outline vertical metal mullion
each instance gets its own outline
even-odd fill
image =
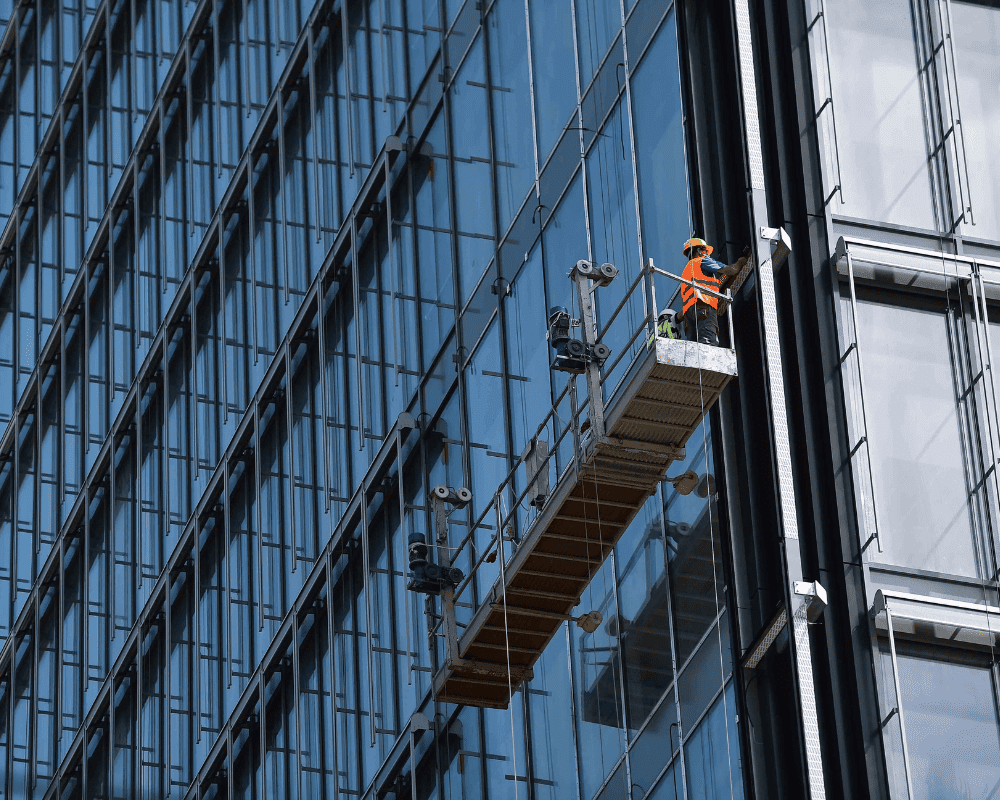
[[[65,264],[62,255],[64,251],[65,225],[65,150],[64,139],[66,134],[65,127],[65,104],[60,104],[59,111],[59,137],[57,145],[57,149],[59,190],[57,198],[58,229],[57,238],[59,253],[57,263],[59,287],[57,294],[57,306],[62,307],[65,278]]]
[[[110,433],[110,441],[109,470],[110,476],[108,497],[110,510],[108,532],[109,572],[110,599],[109,610],[111,625],[111,642],[116,639],[115,605],[117,594],[116,566],[117,562],[116,549],[115,521],[116,513],[116,466],[117,444],[115,440],[115,430]]]
[[[938,19],[941,30],[945,64],[945,85],[947,90],[949,111],[952,123],[953,146],[955,153],[955,172],[959,185],[960,201],[963,207],[961,218],[968,212],[970,224],[974,225],[971,185],[969,179],[968,167],[961,111],[957,67],[954,54],[954,40],[952,34],[951,0],[937,0]],[[945,4],[946,13],[942,14],[941,3]],[[952,81],[954,81],[954,93],[952,89]]]
[[[321,242],[322,219],[320,211],[320,198],[323,194],[320,182],[319,163],[319,149],[321,141],[321,134],[323,129],[322,120],[317,107],[316,76],[316,62],[313,25],[308,20],[306,24],[307,42],[307,57],[309,65],[309,72],[308,85],[310,104],[313,146],[312,151],[313,181],[313,203],[315,219],[316,243]]]
[[[398,387],[400,370],[398,347],[397,314],[396,310],[397,302],[395,260],[393,252],[393,221],[391,196],[393,187],[391,183],[391,173],[388,152],[383,156],[386,203],[387,233],[387,245],[389,261],[390,283],[390,311],[392,331],[392,343],[395,386]]]
[[[355,324],[356,366],[356,374],[358,386],[359,451],[365,449],[365,410],[364,373],[361,330],[360,293],[360,282],[358,256],[356,216],[352,208],[350,214],[351,246],[352,265],[351,270]]]
[[[885,608],[887,621],[895,694],[897,715],[899,723],[907,793],[908,800],[913,800],[912,780],[910,772],[908,747],[898,671],[898,666],[891,611],[887,602]]]
[[[36,452],[34,462],[34,522],[33,529],[34,547],[32,571],[33,576],[38,575],[38,557],[41,550],[41,516],[42,447],[43,443],[42,432],[43,403],[42,386],[42,373],[43,365],[39,364],[38,377],[35,385],[36,403],[35,426],[35,448]]]
[[[402,451],[402,432],[397,428],[395,434],[395,443],[397,470],[397,489],[400,520],[400,532],[403,555],[400,565],[401,573],[408,560],[408,538],[406,531],[404,476],[404,469]],[[409,596],[407,595],[403,603],[405,626],[405,642],[407,658],[407,686],[412,685],[412,676],[414,664],[410,636],[411,623],[409,609]]]
[[[327,598],[326,603],[328,646],[328,654],[330,673],[330,692],[332,715],[333,744],[332,742],[334,783],[334,798],[340,797],[339,772],[338,739],[336,735],[338,721],[337,717],[338,713],[336,678],[335,639],[333,592],[334,592],[332,562],[332,552],[325,552],[323,556],[325,563],[324,567],[327,586]]]
[[[60,314],[58,323],[59,333],[59,403],[60,409],[58,415],[57,476],[57,494],[59,510],[58,517],[60,524],[63,520],[63,507],[66,495],[66,415],[65,411],[66,397],[66,374],[67,368],[66,345],[66,322],[65,315]]]
[[[164,779],[166,783],[166,796],[170,797],[172,793],[171,768],[172,752],[172,731],[171,718],[172,714],[171,693],[171,640],[172,632],[171,585],[173,576],[169,567],[166,572],[166,578],[164,592],[164,604],[165,608],[164,617],[165,634],[164,641],[164,699],[163,706],[164,756]]]
[[[142,778],[142,668],[144,636],[142,616],[140,615],[137,628],[136,651],[136,703],[135,718],[136,724],[135,737],[135,771],[136,793],[139,798],[144,798],[144,790]]]
[[[136,334],[138,341],[142,340],[142,300],[143,296],[140,263],[140,246],[141,232],[140,227],[141,213],[139,195],[139,161],[142,155],[137,151],[133,160],[132,173],[132,190],[131,199],[133,248],[132,246],[134,295],[134,312],[136,320]]]
[[[257,270],[255,244],[255,215],[254,192],[254,164],[255,158],[252,148],[248,152],[247,168],[248,224],[248,247],[251,270],[251,296],[249,305],[252,310],[254,366],[258,364],[259,350],[259,341],[257,305]]]
[[[258,632],[262,632],[264,628],[263,572],[263,532],[262,528],[261,495],[262,480],[261,476],[263,459],[261,449],[261,439],[259,405],[258,398],[251,398],[253,406],[255,449],[255,498],[257,531],[257,544],[258,562],[257,567],[258,589]]]
[[[83,440],[84,461],[86,465],[86,454],[90,452],[90,277],[90,262],[85,260],[81,268],[83,272],[83,350],[86,367],[83,384]]]
[[[276,117],[278,152],[277,174],[278,192],[280,192],[282,252],[284,263],[284,303],[288,304],[290,296],[290,270],[287,241],[287,195],[285,183],[285,151],[284,134],[285,100],[283,88],[279,86],[275,111]]]
[[[201,656],[201,625],[200,602],[201,576],[201,554],[199,544],[200,532],[193,537],[192,554],[194,563],[193,568],[194,579],[193,584],[193,629],[195,638],[193,651],[195,695],[196,733],[196,742],[200,744],[202,737],[202,712],[201,707],[202,695],[200,662]]]
[[[16,614],[18,589],[17,582],[17,566],[19,562],[18,553],[19,549],[18,544],[20,523],[19,516],[20,510],[19,505],[20,455],[20,414],[15,406],[12,417],[13,441],[13,469],[11,498],[12,514],[11,565],[12,587],[8,617],[11,621],[11,636],[15,635],[14,622],[17,618]]]
[[[116,696],[117,690],[113,671],[110,676],[109,687],[108,718],[109,741],[108,745],[109,755],[108,759],[109,773],[113,772],[114,766],[115,734],[116,721],[115,720]],[[86,777],[87,769],[87,752],[85,747],[82,755],[83,767],[83,773]],[[88,797],[85,791],[84,797]]]
[[[1000,509],[997,504],[1000,500],[1000,477],[997,472],[1000,461],[997,456],[995,437],[1000,421],[1000,406],[998,406],[996,390],[996,379],[993,368],[994,362],[992,346],[989,330],[988,307],[986,301],[985,285],[977,262],[970,282],[973,287],[973,300],[976,307],[976,317],[977,337],[981,336],[983,341],[979,343],[980,353],[986,355],[987,365],[985,371],[989,371],[989,397],[984,386],[984,403],[987,413],[988,438],[990,447],[991,466],[994,488],[994,495],[992,501],[993,525],[1000,524]],[[992,425],[990,421],[990,398],[992,398]],[[979,326],[980,303],[982,316],[982,327]],[[995,556],[996,546],[994,537],[992,548]],[[993,565],[995,575],[996,564]]]
[[[136,503],[135,518],[133,533],[133,553],[135,561],[136,575],[136,584],[141,586],[143,541],[142,536],[143,509],[142,472],[142,459],[143,443],[142,432],[143,400],[145,396],[145,391],[141,380],[137,381],[135,429],[135,459]]]
[[[291,527],[292,573],[296,572],[298,559],[297,555],[298,543],[297,526],[295,516],[296,509],[295,490],[294,423],[293,396],[293,378],[291,352],[292,343],[290,339],[285,346],[286,391],[285,396],[287,436],[288,442],[289,468],[289,494],[288,503]]]
[[[81,487],[84,494],[83,514],[84,518],[83,531],[83,544],[82,551],[83,555],[81,589],[83,593],[82,605],[81,647],[82,663],[81,690],[81,707],[89,685],[89,666],[90,644],[89,628],[90,616],[90,557],[90,494],[89,487],[85,485]]]
[[[32,604],[33,608],[32,651],[31,684],[31,695],[29,703],[29,711],[31,718],[37,720],[39,704],[39,663],[40,597],[41,591],[35,593]],[[38,757],[37,749],[38,745],[37,726],[29,724],[27,734],[28,745],[27,750],[29,763],[32,767],[31,772],[32,777],[30,785],[33,789],[37,785],[38,773],[37,765]],[[40,587],[43,591],[45,587]]]
[[[224,590],[226,603],[224,617],[224,639],[222,649],[227,677],[227,689],[232,687],[232,654],[230,649],[232,637],[232,623],[230,613],[232,602],[231,567],[230,528],[230,502],[229,489],[230,475],[228,458],[224,455],[222,461],[224,483],[223,488],[223,514],[222,529],[224,548],[224,571],[225,581]]]
[[[110,13],[112,0],[105,0],[105,56],[106,60],[105,67],[106,82],[105,93],[106,105],[104,130],[105,128],[106,154],[107,197],[109,197],[113,188],[110,184],[110,179],[113,175],[112,136],[112,119],[113,115],[112,88],[112,30]]]
[[[185,68],[185,113],[186,135],[186,151],[185,155],[188,186],[187,194],[190,199],[191,205],[190,214],[186,213],[189,238],[194,236],[195,226],[193,225],[196,194],[194,190],[194,149],[193,126],[193,77],[191,69],[191,47],[189,38],[185,38],[184,60]]]
[[[379,29],[377,34],[380,64],[382,79],[382,110],[384,114],[387,110],[387,98],[389,90],[389,86],[387,66],[384,43],[385,30],[383,20],[382,0],[375,0],[378,13],[378,23]]]
[[[974,312],[973,323],[977,351],[979,358],[979,374],[983,383],[982,411],[985,417],[986,434],[989,445],[990,460],[994,486],[997,487],[995,444],[994,438],[995,418],[990,405],[991,395],[995,399],[992,389],[993,380],[992,360],[983,339],[988,339],[987,316],[988,310],[984,302],[982,309],[983,317],[981,322],[979,301],[978,272],[975,268],[969,278],[970,297]],[[988,490],[983,501],[984,513],[984,535],[982,543],[982,565],[986,575],[996,575],[995,557],[992,563],[986,563],[990,553],[995,554],[996,548],[988,538],[993,526],[999,518],[996,512],[996,495],[991,504]],[[969,461],[974,462],[974,453],[982,453],[982,425],[974,425],[973,421],[978,422],[978,405],[973,391],[971,403],[967,413],[970,417],[969,430]],[[970,382],[973,386],[976,381],[975,365],[971,363],[971,355],[968,351],[968,324],[966,324],[966,354],[970,357],[967,363],[970,373]],[[981,481],[985,488],[987,478],[984,471]],[[961,304],[961,283],[959,283],[959,295]],[[992,514],[986,507],[992,505]],[[979,546],[975,549],[979,557]],[[959,315],[964,316],[960,307]]]
[[[248,11],[248,0],[242,0],[242,17],[245,29],[244,46],[244,63],[245,73],[243,83],[247,90],[246,116],[247,120],[251,116],[252,102],[250,91],[250,21]],[[235,35],[238,41],[238,30]]]
[[[322,420],[322,439],[323,447],[325,491],[325,512],[330,511],[332,489],[331,488],[329,434],[329,418],[326,355],[325,316],[325,301],[323,281],[320,280],[316,295],[317,311],[318,354],[320,365],[320,384],[323,397],[321,406]]]
[[[90,51],[85,48],[82,54],[82,71],[80,92],[82,111],[81,129],[82,178],[79,189],[82,203],[81,245],[85,241],[86,231],[89,226],[89,212],[88,193],[86,189],[87,174],[90,166],[89,141],[89,132],[88,91],[87,76],[89,69]],[[15,135],[15,149],[17,145],[17,139]]]
[[[347,117],[348,139],[349,177],[354,179],[355,169],[355,150],[353,124],[354,115],[352,111],[353,100],[352,77],[348,31],[349,21],[349,14],[346,3],[342,3],[340,15],[343,51],[342,55],[344,64],[346,109]],[[354,221],[352,213],[352,235]]]
[[[232,725],[226,724],[226,738],[229,761],[226,778],[227,792],[226,796],[227,800],[235,797],[234,790],[234,781],[235,755],[233,750]]]
[[[114,255],[115,245],[114,237],[116,224],[116,209],[112,207],[108,209],[109,221],[108,229],[107,294],[108,345],[106,349],[108,354],[109,408],[109,421],[113,419],[116,395],[115,376],[115,350],[114,343],[116,331],[114,305],[115,259]]]
[[[167,134],[164,117],[164,100],[162,97],[157,104],[157,112],[159,128],[159,224],[160,231],[159,252],[160,267],[156,272],[162,279],[161,294],[166,294],[168,282],[167,262],[166,229],[167,198],[166,193],[166,160]]]
[[[302,773],[303,769],[302,758],[302,733],[301,716],[302,706],[301,695],[302,697],[300,672],[301,668],[298,639],[299,611],[296,605],[292,610],[292,659],[294,700],[293,705],[295,717],[296,752],[296,765],[297,791],[296,800],[302,800],[303,796],[302,787]]]
[[[190,318],[190,335],[191,339],[190,354],[191,361],[190,368],[191,409],[192,453],[194,460],[193,482],[196,486],[200,479],[201,466],[199,440],[198,405],[199,386],[198,373],[197,344],[197,301],[196,294],[197,270],[195,269],[192,274],[189,285],[191,313]]]
[[[363,479],[361,488],[362,557],[364,573],[364,582],[366,630],[370,716],[370,745],[374,747],[376,740],[375,696],[374,683],[373,632],[372,626],[371,603],[372,582],[370,580],[371,567],[370,562],[369,544],[367,480]]]
[[[171,483],[170,476],[170,429],[169,418],[170,414],[169,405],[169,347],[170,329],[169,322],[164,325],[161,339],[163,371],[162,378],[163,406],[163,433],[164,455],[164,470],[163,481],[166,498],[171,496],[170,487]],[[169,505],[165,509],[165,537],[169,537],[171,526],[171,517]],[[139,584],[141,589],[142,579],[141,574]]]
[[[854,336],[854,347],[858,368],[858,389],[861,408],[861,416],[872,501],[872,518],[874,525],[874,531],[869,536],[873,535],[881,554],[883,550],[878,521],[874,475],[871,464],[870,443],[867,427],[867,416],[864,395],[864,380],[857,311],[857,301],[854,277],[852,257],[848,249],[846,256],[847,261],[851,304],[852,321]],[[865,494],[862,487],[861,495],[863,503]]]
[[[219,275],[219,289],[220,337],[220,357],[222,378],[221,395],[223,410],[223,426],[228,425],[229,415],[228,390],[227,316],[225,282],[225,214],[223,213],[220,218],[217,228],[219,243],[219,258],[217,264]]]
[[[138,100],[138,59],[137,50],[138,46],[136,33],[138,25],[136,6],[136,0],[129,0],[130,18],[132,34],[128,39],[128,44],[130,55],[130,66],[131,72],[128,91],[130,98],[131,107],[129,111],[129,118],[133,124],[139,119]]]
[[[265,670],[262,664],[258,677],[258,686],[260,707],[259,734],[261,773],[262,796],[267,797],[266,738],[266,701]]]
[[[64,668],[65,634],[65,537],[60,537],[58,542],[59,558],[57,571],[58,583],[58,615],[56,665],[55,679],[56,689],[55,706],[57,737],[57,742],[62,742],[63,736],[63,726],[62,722],[64,690],[62,676]]]
[[[211,20],[213,39],[214,86],[216,115],[215,122],[217,169],[217,177],[221,178],[223,173],[222,140],[222,92],[220,52],[220,27],[218,10],[219,0],[211,0],[212,4],[211,15]]]

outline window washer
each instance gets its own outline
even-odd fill
[[[728,266],[710,257],[714,249],[701,238],[691,238],[684,243],[683,251],[688,260],[682,275],[684,279],[717,293],[722,291],[724,279],[737,275],[747,263],[748,256],[744,255],[733,264]],[[686,323],[688,338],[705,344],[720,346],[718,335],[718,298],[701,292],[691,285],[681,284],[681,293],[683,304],[682,314]]]
[[[656,336],[665,338],[676,339],[680,338],[678,315],[676,311],[668,307],[663,309],[658,316]],[[654,336],[650,335],[648,342],[651,346],[654,342]]]

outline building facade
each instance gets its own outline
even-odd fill
[[[798,798],[992,798],[1000,789],[996,647],[1000,421],[991,360],[1000,293],[1000,8],[964,0],[396,0],[22,0],[0,4],[0,423],[0,669],[0,794],[12,798]],[[580,259],[617,265],[618,278],[595,294],[609,399],[646,345],[656,300],[679,307],[678,283],[649,269],[682,270],[681,242],[701,234],[730,262],[750,243],[763,266],[735,296],[731,311],[740,374],[693,434],[672,473],[695,472],[694,492],[664,482],[626,529],[580,599],[579,612],[600,612],[596,630],[566,621],[505,710],[436,701],[431,684],[443,657],[439,600],[408,589],[408,537],[433,532],[432,488],[468,487],[473,500],[447,518],[448,545],[463,576],[456,598],[460,626],[484,603],[539,509],[529,502],[528,443],[545,440],[553,485],[573,463],[580,436],[577,379],[551,369],[546,317],[554,305],[577,311],[568,271]],[[799,582],[821,583],[827,609],[806,621]],[[785,229],[792,254],[772,271],[766,230]]]

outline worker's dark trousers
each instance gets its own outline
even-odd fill
[[[717,309],[697,302],[684,314],[688,338],[693,341],[720,347]]]

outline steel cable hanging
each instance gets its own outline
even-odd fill
[[[716,568],[715,529],[712,512],[713,500],[712,481],[710,481],[709,433],[706,416],[701,355],[701,347],[697,348],[698,359],[699,392],[702,418],[701,423],[705,466],[706,498],[709,525],[708,531],[712,554],[713,589],[716,611],[717,638],[720,663],[720,672],[722,672],[722,698],[726,739],[727,761],[727,775],[729,782],[731,797],[733,792],[731,745],[729,731],[728,701],[726,695],[726,677],[724,671],[724,656],[722,642],[721,620],[718,596],[718,577]],[[698,339],[698,325],[696,312],[695,317],[695,339]],[[735,350],[735,342],[729,343]]]

